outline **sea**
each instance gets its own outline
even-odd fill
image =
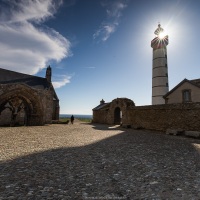
[[[88,115],[78,114],[73,114],[74,118],[79,118],[88,119],[92,119],[92,115]],[[71,114],[60,114],[60,116],[59,114],[60,118],[69,118],[73,115]]]

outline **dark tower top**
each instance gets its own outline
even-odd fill
[[[162,25],[158,24],[158,28],[156,29],[154,33],[156,36],[151,42],[151,46],[154,50],[156,49],[165,48],[168,44],[168,35],[165,35],[165,36],[161,38],[161,37],[158,36],[165,31],[164,30],[161,26]]]
[[[162,25],[158,24],[158,28],[155,30],[154,34],[158,36],[161,32],[164,32],[164,29],[160,26]]]
[[[100,102],[100,105],[104,104],[106,102],[102,99]]]
[[[51,82],[51,75],[52,71],[51,73],[51,67],[49,65],[46,70],[46,78],[48,82]]]

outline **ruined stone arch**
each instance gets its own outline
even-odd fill
[[[111,117],[109,118],[111,119],[110,123],[113,124],[123,124],[123,123],[126,119],[127,116],[126,115],[127,109],[132,106],[135,106],[134,102],[131,100],[127,98],[118,98],[114,99],[110,104],[110,108],[109,109]]]
[[[10,114],[10,118],[11,117],[10,121],[10,125],[15,125],[17,116],[19,118],[18,114],[23,110],[25,116],[24,117],[24,125],[43,125],[43,118],[44,116],[43,109],[40,98],[37,91],[24,84],[16,85],[5,85],[0,88],[4,91],[0,98],[0,113],[1,115],[6,108],[8,113],[10,109],[11,116]]]

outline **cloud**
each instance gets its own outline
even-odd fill
[[[105,2],[103,3],[102,1],[102,6],[105,7],[106,7],[107,19],[108,20],[103,21],[99,28],[93,35],[93,39],[98,39],[100,38],[103,42],[107,41],[110,36],[115,32],[119,24],[120,18],[122,15],[122,10],[127,7],[126,2],[126,1],[119,0],[111,3]]]
[[[71,44],[69,40],[64,37],[59,33],[53,29],[48,27],[43,24],[44,21],[54,16],[58,8],[62,4],[62,0],[7,0],[2,3],[0,10],[0,53],[0,67],[12,70],[30,74],[35,74],[39,71],[47,66],[51,60],[60,61],[64,58],[68,57],[72,55],[70,50]]]
[[[40,22],[44,21],[55,14],[58,8],[62,3],[62,0],[13,0],[3,0],[3,2],[5,2],[3,7],[1,7],[1,16],[3,20],[2,21],[13,23],[14,22],[18,22],[29,21]]]
[[[53,81],[52,83],[54,87],[55,88],[59,88],[67,84],[68,83],[70,83],[71,76],[67,76],[63,75],[64,76],[60,76],[60,77],[57,81]]]
[[[122,0],[120,1],[115,1],[114,3],[110,4],[102,4],[102,6],[108,7],[106,11],[109,17],[111,17],[118,18],[122,16],[122,10],[127,7],[126,2],[127,1],[122,1]]]

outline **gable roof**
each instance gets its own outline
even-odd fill
[[[12,70],[1,69],[0,67],[0,84],[19,83],[24,83],[32,87],[42,86],[45,89],[50,87],[51,85],[52,84],[48,82],[46,78],[39,77],[30,75],[17,72],[11,71]]]
[[[177,85],[171,90],[163,96],[164,99],[170,94],[173,92],[179,87],[186,82],[187,82],[195,86],[200,88],[200,79],[197,79],[189,80],[185,78],[186,79],[184,79]]]

